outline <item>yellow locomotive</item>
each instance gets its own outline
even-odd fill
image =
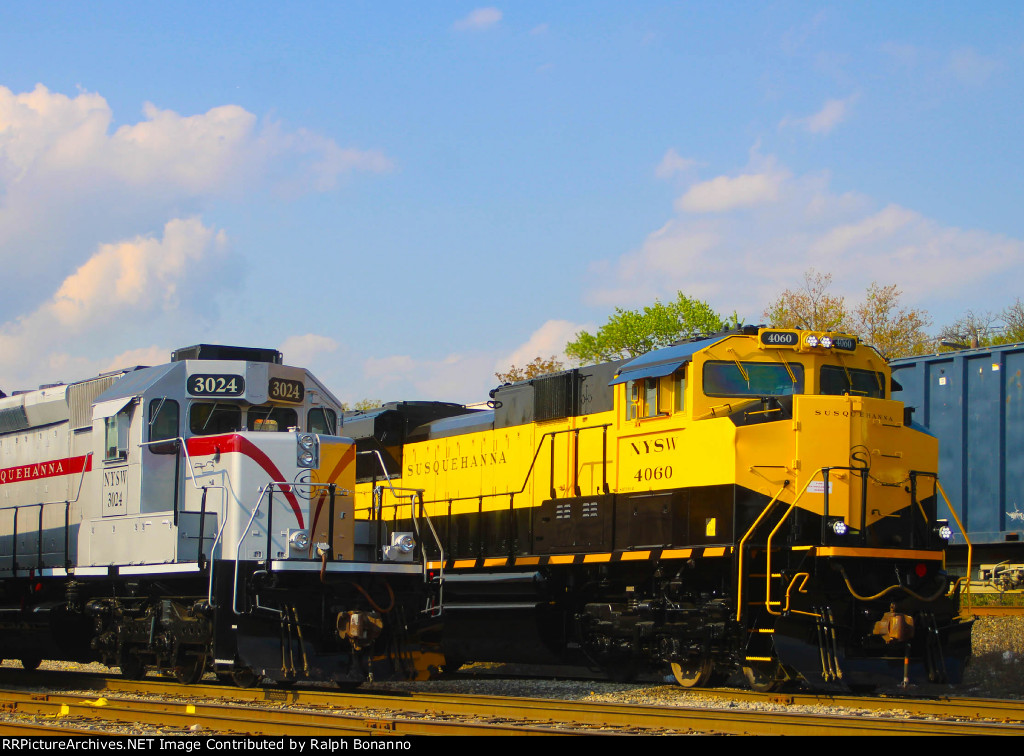
[[[496,388],[487,411],[431,402],[401,402],[345,416],[343,434],[357,441],[356,525],[360,543],[425,560],[447,669],[471,661],[584,663],[622,679],[644,669],[668,667],[683,687],[702,686],[740,672],[758,689],[796,680],[822,690],[845,690],[909,683],[958,682],[970,651],[970,622],[960,620],[957,586],[943,569],[948,525],[936,519],[938,451],[936,439],[911,423],[911,411],[893,399],[890,368],[875,350],[844,334],[747,327],[653,351],[630,361],[580,368]]]

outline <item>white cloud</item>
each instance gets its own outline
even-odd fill
[[[761,173],[743,174],[735,177],[721,176],[694,185],[676,201],[676,210],[692,213],[720,213],[735,209],[773,203],[778,200],[781,186],[791,175],[786,171],[769,170]]]
[[[304,366],[312,366],[326,355],[336,352],[340,345],[334,338],[310,333],[305,335],[292,336],[286,339],[281,346],[279,351],[283,353],[286,364]]]
[[[170,311],[178,308],[182,292],[179,286],[193,271],[189,269],[201,261],[211,266],[225,253],[226,236],[205,227],[196,219],[175,219],[166,225],[163,238],[141,237],[119,243],[105,245],[72,275],[65,280],[45,309],[64,330],[85,331],[116,320],[128,312],[136,318],[154,310]]]
[[[963,48],[952,52],[948,64],[948,69],[959,82],[969,85],[982,85],[996,72],[1002,68],[1002,64],[995,58],[981,55],[972,48]]]
[[[564,320],[548,320],[535,331],[526,342],[495,362],[495,368],[493,372],[506,371],[513,365],[522,368],[538,357],[545,359],[553,356],[565,363],[569,363],[564,351],[566,345],[575,338],[579,331],[587,329],[593,330],[593,326],[588,324],[579,324]]]
[[[798,283],[809,267],[833,274],[833,291],[858,300],[871,282],[899,284],[907,301],[930,309],[936,322],[955,319],[963,309],[978,305],[970,293],[985,290],[990,301],[1010,303],[1019,294],[1014,285],[1024,278],[1024,241],[984,231],[951,227],[898,204],[882,205],[867,196],[831,191],[827,174],[794,176],[768,159],[768,167],[748,172],[749,182],[723,176],[693,187],[677,203],[679,214],[651,233],[637,248],[590,268],[591,285],[585,300],[592,305],[633,307],[672,297],[677,291],[706,300],[722,313],[736,312],[749,322],[760,322],[766,304],[783,290]]]
[[[658,178],[667,179],[679,173],[683,173],[695,167],[696,161],[680,156],[674,148],[669,148],[662,158],[655,170],[655,174]]]
[[[852,106],[859,98],[859,94],[855,93],[844,99],[828,99],[819,111],[805,118],[786,118],[780,123],[780,127],[795,125],[813,134],[828,134],[849,117]]]
[[[10,386],[86,378],[101,371],[129,365],[166,361],[171,349],[155,346],[135,347],[125,352],[123,346],[135,342],[152,343],[155,335],[165,344],[189,338],[216,309],[215,296],[223,267],[228,258],[228,245],[224,233],[205,226],[195,218],[168,221],[161,237],[143,236],[100,246],[89,259],[59,285],[55,293],[31,313],[0,324],[0,353],[5,354],[0,383]]]
[[[113,129],[114,115],[105,99],[97,93],[81,93],[71,98],[38,85],[31,92],[15,93],[0,85],[0,263],[4,268],[9,291],[0,303],[0,323],[35,304],[100,244],[129,237],[163,225],[169,217],[198,213],[210,200],[278,189],[291,194],[332,189],[342,177],[355,171],[378,173],[392,169],[394,163],[381,152],[340,146],[333,139],[301,129],[290,131],[278,123],[263,121],[237,105],[224,105],[200,114],[184,116],[146,103],[143,120]]]
[[[469,15],[455,22],[453,28],[459,31],[481,31],[494,27],[502,20],[503,16],[502,12],[498,9],[494,7],[486,7],[473,10]]]

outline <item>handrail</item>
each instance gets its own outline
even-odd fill
[[[569,428],[561,430],[545,432],[538,443],[528,471],[519,490],[480,494],[458,497],[448,497],[431,500],[425,500],[423,504],[432,504],[494,497],[516,495],[524,492],[535,467],[540,453],[547,438],[562,434],[575,433],[586,430],[606,429],[612,426],[612,422],[598,425],[585,426],[578,428]],[[607,456],[605,455],[603,462],[603,493],[610,493],[607,480]],[[606,453],[607,437],[602,444]]]
[[[407,487],[395,487],[388,479],[388,488],[396,500],[405,497],[397,495],[396,491],[404,491],[409,492],[410,519],[417,536],[417,541],[420,545],[421,563],[421,571],[424,582],[428,580],[427,557],[422,545],[423,538],[421,534],[415,509],[418,500],[420,515],[427,523],[438,549],[440,566],[439,579],[439,599],[443,604],[444,564],[444,546],[429,515],[424,508],[423,489]],[[396,518],[399,514],[398,509],[406,504],[397,502],[391,506],[396,509]],[[374,488],[375,499],[384,489],[381,485]],[[382,509],[384,505],[382,494],[378,500]]]
[[[765,517],[776,502],[789,485],[788,479],[779,491],[771,500],[740,540],[738,544],[738,563],[737,574],[738,578],[737,597],[736,601],[737,605],[737,611],[736,622],[741,621],[743,603],[742,599],[744,580],[743,564],[744,558],[744,549],[746,541],[752,536],[754,531]]]
[[[573,433],[577,443],[573,444],[574,476],[578,475],[578,438],[581,431],[601,429],[603,433],[602,446],[602,491],[605,495],[611,492],[608,480],[608,443],[607,432],[612,423],[604,423],[597,425],[592,425],[546,432],[541,436],[522,484],[518,490],[479,494],[457,497],[448,497],[430,500],[421,499],[420,504],[431,528],[443,560],[443,547],[424,506],[426,504],[446,503],[450,506],[452,502],[460,501],[477,500],[481,502],[485,498],[509,496],[512,501],[515,495],[524,493],[529,482],[545,442],[550,436],[552,459],[554,456],[554,439],[557,435]],[[379,453],[375,449],[364,453],[375,453],[379,460],[390,490],[406,490],[419,491],[422,498],[423,489],[411,489],[395,488],[391,482]],[[551,479],[551,499],[557,498],[553,487],[554,473],[554,464],[552,460],[550,473]],[[379,506],[383,508],[383,494],[379,499]],[[578,478],[574,493],[579,493]],[[390,505],[397,509],[401,504]],[[370,510],[372,518],[373,510],[372,504]],[[383,488],[378,486],[378,490],[382,492]]]
[[[774,611],[771,606],[771,565],[772,541],[786,520],[790,515],[817,476],[821,473],[825,486],[825,504],[823,518],[828,516],[827,500],[828,484],[828,471],[836,469],[855,471],[863,468],[830,467],[822,467],[812,473],[785,513],[769,534],[766,544],[765,607],[766,611],[775,616],[781,616],[782,612]],[[961,530],[968,544],[968,574],[969,576],[972,555],[971,546],[962,525],[939,482],[937,474],[917,471],[913,471],[913,475],[926,475],[934,478],[937,490],[941,493],[954,518]],[[744,542],[780,495],[781,491],[769,504],[744,536]],[[793,584],[792,582],[786,592],[787,606],[788,610],[789,593]],[[968,610],[970,607],[969,583],[967,588],[968,604]],[[737,606],[737,620],[741,609],[741,605]],[[742,572],[737,577],[742,583]],[[739,553],[742,561],[742,545]],[[866,528],[866,521],[861,526]],[[912,501],[911,506],[916,502]]]
[[[264,500],[272,501],[272,492],[275,487],[297,488],[308,487],[312,498],[312,491],[317,488],[330,489],[334,484],[279,481],[272,481],[259,488],[260,496],[253,508],[252,513],[235,546],[234,573],[232,605],[232,611],[237,616],[241,616],[243,612],[238,611],[237,605],[238,589],[238,580],[241,546],[258,514]],[[272,502],[266,529],[268,533],[268,542],[265,572],[270,572],[272,559],[270,549],[272,534],[269,519],[272,515]],[[215,606],[212,601],[213,570],[211,570],[207,601],[210,606]],[[219,532],[215,544],[220,538]],[[258,607],[277,611],[267,607]]]
[[[70,506],[80,500],[85,474],[91,466],[87,463],[82,466],[79,477],[78,486],[75,497],[71,499],[57,500],[46,502],[35,502],[31,504],[22,504],[4,509],[13,513],[12,555],[12,573],[16,573],[18,568],[17,557],[17,529],[18,511],[23,508],[40,507],[38,530],[38,542],[37,561],[38,569],[44,569],[42,557],[43,507],[61,504],[65,505],[64,540],[64,569],[68,570],[72,568],[70,557]],[[83,456],[90,458],[95,454],[89,451]]]
[[[965,591],[967,602],[967,611],[970,612],[971,608],[971,596],[970,591],[973,548],[966,531],[952,506],[944,489],[936,476],[935,480],[937,489],[941,494],[948,508],[963,536],[968,549],[966,572],[967,578]]]

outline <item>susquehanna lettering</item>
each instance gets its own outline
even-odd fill
[[[853,417],[863,417],[874,420],[878,420],[894,424],[899,424],[898,420],[888,415],[857,410],[850,411],[844,410],[827,410],[815,409],[814,415],[825,417],[842,417],[846,418]]]
[[[65,469],[64,460],[27,465],[0,470],[0,484],[27,480],[31,480],[68,474],[70,471]]]
[[[406,474],[410,476],[453,471],[505,464],[506,460],[504,451],[478,454],[457,456],[429,462],[407,464]]]

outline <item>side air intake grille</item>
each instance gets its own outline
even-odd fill
[[[19,406],[0,410],[0,433],[6,433],[25,429],[29,427],[27,416],[23,406]]]
[[[70,423],[72,431],[92,426],[92,404],[96,397],[105,391],[123,376],[119,373],[115,375],[101,377],[69,386],[67,395]]]
[[[570,371],[565,373],[534,379],[534,420],[538,422],[574,416],[577,414],[577,396],[578,378],[577,371]]]

